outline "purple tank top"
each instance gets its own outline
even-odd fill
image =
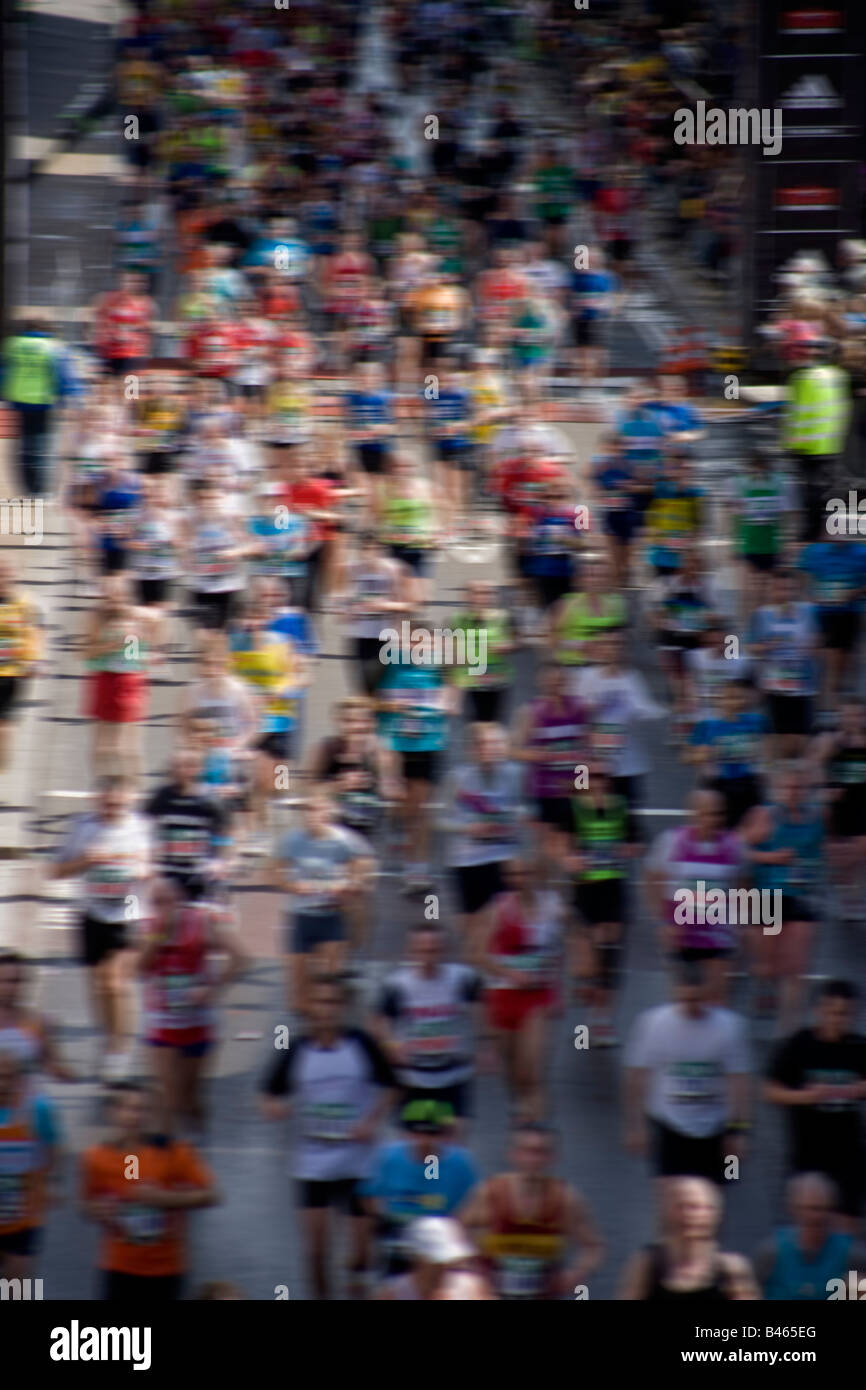
[[[537,798],[567,798],[574,794],[575,767],[581,762],[579,745],[586,727],[586,717],[582,703],[568,696],[556,706],[548,698],[538,700],[534,703],[529,747],[545,750],[545,761],[531,764],[530,792]]]
[[[737,923],[732,921],[730,889],[737,887],[741,876],[742,853],[739,840],[730,831],[719,834],[713,841],[701,842],[692,827],[686,826],[676,832],[668,861],[668,921],[677,928],[681,946],[686,948],[727,949],[734,945]],[[722,890],[726,897],[718,909],[705,899],[714,890]],[[692,895],[685,897],[685,889]]]

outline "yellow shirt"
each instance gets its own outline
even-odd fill
[[[30,666],[38,660],[41,654],[42,642],[38,611],[28,598],[18,595],[13,595],[4,601],[0,601],[0,677],[20,677],[26,674]]]

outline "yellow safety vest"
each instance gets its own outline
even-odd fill
[[[794,453],[819,456],[840,454],[844,446],[851,410],[849,380],[846,372],[834,366],[805,367],[794,373],[789,381],[790,397],[786,410],[783,428],[783,443],[785,448]]]
[[[21,404],[34,405],[49,405],[53,403],[57,394],[56,349],[51,339],[34,335],[21,335],[10,338],[7,342],[5,352],[5,393],[8,400]]]

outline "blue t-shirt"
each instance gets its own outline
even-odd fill
[[[302,609],[286,609],[281,611],[276,619],[269,624],[269,630],[289,638],[304,656],[317,656],[320,649],[317,635],[310,615]]]
[[[641,464],[654,464],[660,460],[665,434],[662,425],[651,409],[639,406],[630,413],[621,415],[614,426],[623,439],[626,461]]]
[[[690,431],[700,431],[703,427],[703,422],[698,412],[686,402],[667,402],[663,400],[648,402],[645,408],[655,416],[666,434],[672,434]]]
[[[434,428],[455,422],[464,423],[468,429],[471,417],[472,399],[469,391],[459,387],[441,388],[438,397],[427,402],[431,412],[431,423]],[[468,435],[461,430],[444,438],[439,441],[445,452],[465,446]]]
[[[392,393],[388,391],[378,391],[366,392],[355,391],[347,393],[346,399],[351,427],[358,429],[374,429],[376,425],[389,424],[392,420]]]
[[[814,814],[808,808],[802,819],[793,819],[789,813],[774,805],[771,809],[772,827],[769,839],[755,846],[761,852],[789,849],[794,851],[792,862],[782,864],[758,863],[754,865],[754,884],[761,889],[777,889],[795,896],[813,887],[816,882],[824,849],[824,826],[822,814]]]
[[[846,591],[863,587],[866,583],[866,546],[858,541],[817,541],[805,547],[797,562],[798,568],[808,574],[810,581],[810,595],[820,608],[832,608],[838,611],[854,611],[860,608],[861,600],[845,598]]]
[[[471,1155],[464,1149],[450,1145],[444,1146],[438,1137],[430,1139],[431,1153],[435,1150],[438,1161],[438,1176],[426,1176],[432,1170],[428,1163],[418,1158],[411,1143],[404,1140],[386,1144],[377,1153],[372,1174],[362,1185],[362,1195],[379,1199],[383,1204],[388,1222],[398,1227],[423,1216],[447,1216],[453,1214],[480,1179],[480,1174]]]
[[[609,271],[575,270],[571,278],[571,290],[574,297],[574,311],[582,321],[590,321],[605,317],[610,313],[609,304],[595,305],[585,302],[593,296],[609,296],[616,292],[618,285],[617,277]]]
[[[104,490],[99,496],[96,502],[96,508],[102,521],[110,527],[115,519],[119,525],[123,522],[125,514],[141,504],[141,493],[138,485],[131,479],[127,481],[122,481]],[[110,531],[101,533],[100,542],[101,548],[107,553],[113,553],[125,548],[125,538],[112,535]]]
[[[766,714],[761,711],[743,711],[734,718],[712,717],[699,721],[690,738],[691,745],[710,747],[716,763],[719,777],[725,779],[744,777],[754,773],[757,765],[761,739],[770,732],[770,724]]]
[[[33,1095],[25,1098],[14,1110],[10,1107],[0,1107],[0,1128],[10,1125],[17,1115],[25,1114],[31,1124],[38,1142],[46,1148],[58,1143],[59,1129],[55,1104],[49,1097],[41,1095]],[[0,1188],[0,1197],[2,1197],[2,1188]],[[7,1147],[11,1150],[11,1142]]]
[[[382,734],[395,751],[411,752],[436,751],[443,749],[447,741],[447,718],[442,701],[446,690],[441,670],[434,666],[416,666],[400,661],[389,666],[378,692],[379,698],[400,700],[400,711],[385,711],[380,715]]]
[[[527,573],[541,577],[569,576],[573,562],[573,548],[571,543],[575,533],[573,514],[543,514],[535,518],[526,542],[527,558],[526,563]]]

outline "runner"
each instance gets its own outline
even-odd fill
[[[374,1028],[403,1088],[405,1105],[417,1100],[434,1101],[450,1107],[458,1120],[465,1121],[472,1112],[471,1092],[474,1067],[474,1035],[479,1029],[482,981],[472,966],[446,961],[444,933],[436,921],[422,921],[413,927],[409,940],[409,962],[384,980]]]
[[[144,1088],[126,1081],[112,1092],[107,1139],[87,1149],[81,1157],[80,1184],[82,1215],[100,1227],[101,1300],[140,1305],[160,1304],[180,1300],[188,1267],[185,1213],[220,1203],[221,1198],[212,1174],[194,1150],[163,1135],[152,1135],[148,1128],[150,1097]],[[128,1155],[135,1155],[136,1164],[133,1176]]]
[[[665,1189],[663,1213],[664,1231],[662,1239],[634,1256],[624,1271],[619,1298],[626,1301],[639,1300],[678,1302],[748,1301],[760,1298],[751,1265],[744,1256],[718,1250],[716,1234],[722,1215],[722,1201],[718,1188],[700,1177],[683,1177],[671,1180]]]
[[[738,1015],[714,1005],[696,961],[681,962],[676,970],[673,1002],[649,1010],[637,1017],[626,1053],[625,1141],[628,1151],[645,1156],[652,1146],[654,1172],[660,1177],[699,1176],[721,1185],[731,1156],[738,1159],[744,1154],[744,1135],[749,1132],[748,1097],[749,1065],[744,1021]]]
[[[503,889],[483,913],[484,924],[489,924],[480,960],[487,982],[486,1005],[515,1114],[524,1122],[540,1122],[546,1105],[544,1075],[549,1058],[550,1023],[561,1013],[562,994],[556,983],[563,970],[564,905],[557,891],[538,888],[534,864],[514,858],[505,866]]]
[[[133,790],[129,779],[116,775],[99,780],[94,812],[78,818],[55,853],[49,877],[53,879],[79,878],[79,922],[82,962],[88,969],[93,1023],[99,1031],[98,1052],[103,1080],[114,1082],[123,1079],[130,1071],[133,1029],[132,968],[135,924],[145,918],[145,898],[153,864],[152,832],[146,820],[132,810]]]
[[[540,1125],[523,1124],[514,1130],[511,1145],[512,1169],[485,1181],[470,1197],[460,1216],[470,1233],[475,1234],[486,1257],[493,1285],[500,1297],[508,1301],[574,1298],[603,1260],[604,1246],[584,1199],[573,1186],[551,1175],[556,1143],[554,1132]]]
[[[365,1215],[361,1184],[370,1176],[377,1130],[392,1104],[394,1079],[385,1057],[369,1034],[345,1026],[345,989],[338,980],[321,976],[309,993],[310,1031],[295,1037],[275,1060],[265,1084],[265,1112],[278,1119],[291,1107],[298,1111],[299,1125],[293,1171],[299,1185],[298,1198],[304,1221],[307,1266],[315,1298],[330,1298],[331,1282],[328,1259],[332,1208],[340,1208],[349,1216],[350,1243],[347,1269],[350,1297],[363,1297],[365,1273],[369,1267],[369,1218]]]
[[[46,1096],[34,1093],[30,1084],[25,1060],[3,1040],[0,1044],[0,1270],[4,1279],[22,1279],[30,1276],[34,1258],[41,1242],[44,1212],[59,1196],[56,1186],[59,1170],[59,1137],[54,1105]]]
[[[230,911],[200,898],[205,884],[188,878],[184,884],[165,878],[155,881],[150,898],[151,915],[143,936],[137,967],[144,984],[145,1037],[151,1048],[156,1079],[155,1112],[161,1132],[173,1135],[178,1127],[190,1126],[197,1138],[202,1136],[207,1115],[201,1091],[202,1065],[214,1042],[213,1006],[220,991],[241,972],[246,959],[237,944]],[[215,954],[226,958],[219,972],[212,967]]]

